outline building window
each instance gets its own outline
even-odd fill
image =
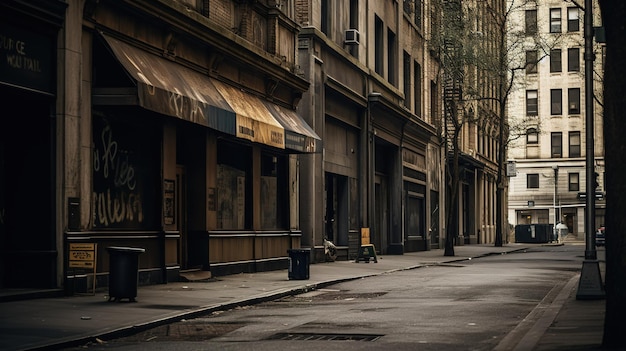
[[[398,73],[397,70],[397,58],[396,37],[395,33],[388,29],[387,30],[387,45],[388,53],[387,51],[388,77],[388,82],[394,86],[397,86]]]
[[[526,93],[526,112],[527,116],[537,116],[538,114],[538,95],[537,90],[527,90]]]
[[[561,9],[559,8],[554,8],[550,9],[550,33],[561,33]]]
[[[537,50],[529,50],[531,51],[526,51],[526,66],[525,64],[526,70],[526,74],[530,74],[537,73],[537,58],[538,60]]]
[[[539,174],[527,174],[527,188],[530,189],[535,189],[539,188]]]
[[[328,0],[322,0],[321,3],[321,30],[326,36],[330,36],[331,18],[330,1]]]
[[[384,64],[384,30],[383,21],[377,16],[375,16],[375,72],[382,76],[384,68],[383,64]]]
[[[580,188],[579,185],[579,173],[568,173],[568,190],[578,192]]]
[[[411,101],[411,72],[410,73],[411,65],[411,57],[405,50],[403,53],[403,77],[404,83],[403,81],[404,93],[404,106],[410,109]]]
[[[415,0],[414,9],[414,21],[418,28],[422,28],[422,0]]]
[[[224,140],[219,140],[217,148],[217,229],[238,230],[250,229],[252,224],[252,181],[251,177],[252,171],[252,149],[246,146]]]
[[[350,0],[350,28],[353,29],[359,29],[358,6],[358,0]],[[348,50],[353,57],[358,58],[358,56],[359,50],[358,52],[359,46],[357,45],[350,45]]]
[[[568,51],[568,72],[576,72],[580,71],[580,52],[579,48],[569,48]]]
[[[267,152],[261,153],[261,191],[260,196],[261,200],[261,228],[266,230],[277,229],[284,229],[288,228],[288,216],[289,212],[288,207],[289,199],[287,188],[281,185],[288,183],[288,160],[286,156]]]
[[[580,108],[580,89],[578,88],[569,88],[568,91],[568,113],[571,114],[579,114],[581,113]]]
[[[551,89],[551,115],[562,115],[562,90],[560,89]]]
[[[421,66],[416,60],[414,63],[414,99],[415,109],[414,113],[419,117],[422,117],[422,110],[421,112],[422,106],[421,100],[422,94],[422,86],[423,82],[422,81]]]
[[[581,136],[579,131],[571,131],[573,132],[569,132],[569,157],[572,158],[576,158],[581,157],[581,140],[580,136]]]
[[[528,145],[538,144],[538,134],[537,129],[533,128],[529,128],[526,132],[526,141]]]
[[[552,49],[554,50],[550,50],[550,72],[561,72],[562,70],[562,65],[561,61],[562,57],[561,50],[559,49]]]
[[[568,32],[575,32],[579,31],[579,12],[578,8],[568,8],[568,29],[567,27]]]
[[[535,35],[537,32],[537,11],[535,10],[526,10],[525,13],[525,31],[526,35]]]
[[[552,132],[551,135],[551,157],[554,158],[561,158],[562,156],[562,133],[560,132]]]

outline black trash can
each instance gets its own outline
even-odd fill
[[[109,280],[109,301],[120,301],[126,297],[130,302],[134,302],[137,295],[138,279],[138,268],[139,254],[145,252],[144,248],[120,247],[107,247],[110,257]]]
[[[289,280],[304,280],[309,279],[310,249],[288,249],[289,259],[289,263],[288,276]]]

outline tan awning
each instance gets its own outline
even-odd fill
[[[321,152],[321,140],[313,130],[296,112],[279,106],[178,64],[111,37],[103,34],[104,39],[114,55],[128,73],[137,82],[137,104],[152,111],[194,122],[237,137],[283,149],[287,148],[300,152]]]

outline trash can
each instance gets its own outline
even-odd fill
[[[289,263],[288,276],[289,280],[304,280],[309,279],[310,249],[288,249],[289,259]]]
[[[138,266],[139,254],[145,252],[144,248],[121,247],[107,247],[110,256],[109,279],[109,301],[120,301],[124,298],[129,299],[129,302],[134,302],[137,295],[138,277]]]

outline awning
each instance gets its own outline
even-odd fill
[[[321,152],[321,139],[313,130],[295,111],[287,109],[209,77],[198,72],[103,34],[105,40],[114,55],[128,73],[137,83],[137,104],[149,110],[190,121],[244,139],[283,149],[287,148],[300,152]]]

